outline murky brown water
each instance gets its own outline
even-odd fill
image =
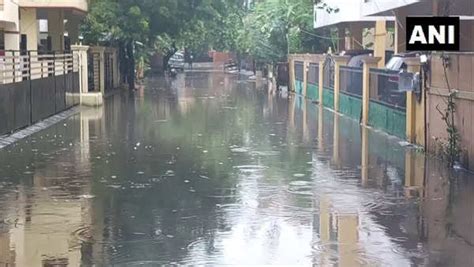
[[[180,78],[169,87],[162,79],[151,79],[135,96],[117,95],[109,99],[103,109],[83,109],[80,114],[0,151],[0,266],[157,266],[163,264],[285,264],[355,266],[474,266],[474,210],[472,206],[474,193],[474,177],[460,171],[448,172],[441,162],[407,150],[398,144],[399,140],[361,128],[357,123],[299,99],[267,95],[264,89],[256,89],[254,84],[221,74],[194,73]]]

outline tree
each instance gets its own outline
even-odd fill
[[[258,60],[266,62],[285,61],[288,53],[301,52],[314,52],[324,50],[331,45],[331,39],[329,30],[317,31],[313,30],[313,0],[265,0],[257,2],[251,9],[243,21],[243,28],[238,39],[241,43],[240,46],[246,49],[248,53]],[[330,8],[327,4],[318,1],[318,7],[329,12],[337,12],[337,9]]]
[[[143,53],[142,49],[135,44],[146,44],[149,30],[149,22],[147,17],[142,11],[142,7],[131,0],[96,0],[91,2],[90,11],[86,18],[85,22],[82,26],[81,31],[84,37],[85,43],[100,45],[114,45],[119,47],[121,61],[123,62],[121,71],[122,77],[126,77],[130,89],[133,89],[135,84],[135,63],[137,55]]]

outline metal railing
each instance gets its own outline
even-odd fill
[[[305,80],[304,79],[304,66],[303,62],[299,61],[295,61],[294,65],[295,75],[296,80],[301,81]]]
[[[75,55],[61,53],[41,54],[36,51],[8,51],[0,57],[0,135],[5,134],[30,125],[73,106],[79,104],[79,62]]]
[[[371,68],[370,73],[369,92],[370,100],[404,111],[406,108],[406,92],[400,91],[398,89],[399,76],[399,72],[391,70],[383,69]]]
[[[308,76],[308,82],[309,84],[318,85],[319,83],[319,64],[314,63],[310,63],[309,65]]]
[[[61,53],[41,54],[36,51],[5,51],[5,55],[0,56],[0,84],[6,84],[20,82],[26,80],[30,80],[39,79],[51,76],[62,75],[72,72],[78,72],[79,70],[77,55]]]
[[[362,68],[345,66],[340,66],[340,74],[339,78],[340,84],[340,91],[347,94],[358,97],[362,97],[363,85],[362,80],[363,72]]]

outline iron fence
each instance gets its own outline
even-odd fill
[[[294,65],[295,72],[295,76],[296,80],[301,81],[305,80],[304,79],[304,66],[303,62],[299,61],[295,61],[295,67]]]
[[[113,82],[113,66],[114,62],[113,53],[105,52],[104,55],[104,74],[105,84],[105,88],[104,88],[106,92],[110,90],[114,89]]]
[[[88,53],[88,90],[89,92],[100,91],[100,78],[102,74],[100,68],[100,53],[96,52],[92,52]]]
[[[319,83],[319,64],[311,63],[309,64],[308,77],[308,82],[309,84],[318,85]]]
[[[370,82],[369,93],[370,99],[384,105],[404,111],[406,107],[406,92],[400,91],[398,89],[399,76],[399,72],[391,70],[371,68],[370,71]]]
[[[77,57],[72,54],[55,53],[49,54],[41,54],[36,51],[6,51],[5,55],[0,57],[0,135],[14,131],[32,124],[79,103],[79,98],[74,96],[79,93],[79,69]]]
[[[350,95],[358,97],[362,97],[362,85],[363,87],[362,80],[363,72],[362,68],[357,67],[341,66],[340,69],[340,74],[339,78],[340,84],[340,91]]]

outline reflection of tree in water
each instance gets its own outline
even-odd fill
[[[107,125],[107,141],[97,145],[92,154],[107,155],[114,151],[114,156],[107,158],[109,164],[94,164],[94,177],[104,177],[105,183],[94,182],[94,194],[100,196],[104,212],[104,234],[105,248],[113,262],[153,259],[158,260],[174,259],[178,261],[188,256],[187,246],[197,239],[204,244],[209,255],[216,254],[215,239],[219,231],[230,231],[229,217],[219,206],[238,202],[237,183],[234,166],[242,160],[249,160],[247,156],[232,161],[231,145],[242,147],[246,144],[246,135],[260,141],[250,145],[258,151],[271,151],[280,144],[270,133],[283,137],[282,143],[286,141],[285,125],[278,124],[278,132],[271,132],[268,125],[259,124],[263,119],[264,100],[253,91],[242,88],[231,90],[225,88],[211,98],[205,96],[209,91],[195,92],[196,101],[186,113],[175,112],[180,99],[172,100],[167,97],[169,93],[162,91],[156,95],[150,91],[149,100],[135,107],[133,100],[117,114],[110,114],[120,118],[123,111],[122,123]],[[288,156],[287,151],[275,158],[265,156],[260,159],[262,164],[270,166],[266,173],[270,183],[287,183],[286,179],[298,170],[305,168],[310,156],[294,151],[283,167],[275,164]],[[287,110],[275,109],[272,120],[286,122]],[[155,112],[156,102],[167,107],[166,121]],[[112,190],[106,186],[111,183],[124,188]],[[298,197],[287,196],[286,201],[300,201]],[[291,169],[281,174],[281,169]],[[232,81],[231,86],[240,86]],[[131,112],[130,108],[135,109],[135,115]]]

